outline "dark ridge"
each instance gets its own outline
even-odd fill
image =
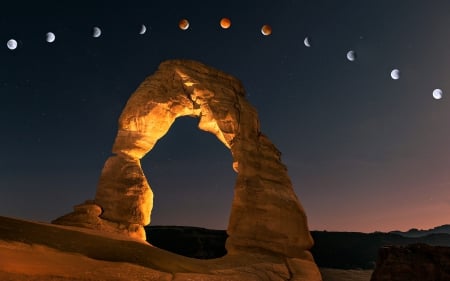
[[[226,255],[225,242],[228,236],[225,230],[213,230],[197,227],[175,226],[147,226],[145,228],[148,242],[157,247],[174,253],[188,257],[200,259],[209,259],[218,258]]]

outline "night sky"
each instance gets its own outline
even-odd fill
[[[450,222],[450,1],[394,1],[390,0],[374,1],[316,1],[131,1],[33,1],[1,1],[0,10],[0,215],[47,222],[73,210],[72,206],[94,198],[97,184],[104,162],[111,153],[119,116],[129,97],[144,79],[155,71],[161,61],[177,58],[194,59],[238,77],[246,87],[248,100],[258,111],[262,130],[282,153],[282,161],[286,164],[296,192],[308,215],[310,230],[378,231],[425,229]],[[197,119],[186,117],[176,121],[169,132],[142,161],[142,166],[155,195],[152,225],[187,225],[223,229],[227,226],[236,175],[231,167],[231,153],[213,135],[196,129]],[[233,26],[225,31],[218,25],[222,17],[230,18]],[[178,21],[183,18],[189,19],[190,27],[185,31],[178,29]],[[269,36],[263,36],[260,31],[263,24],[269,24],[274,32]],[[55,43],[47,43],[44,35],[50,31],[56,34]],[[432,93],[437,87],[443,90],[443,99],[433,99]],[[9,50],[6,43],[13,37],[18,43],[17,49]],[[92,37],[93,26],[99,26],[103,32],[99,38]],[[350,50],[356,51],[356,61],[348,61],[345,54]],[[390,72],[396,68],[400,70],[400,80],[391,79]],[[148,27],[147,33],[139,35],[142,23]],[[310,49],[302,43],[307,35],[310,39]]]

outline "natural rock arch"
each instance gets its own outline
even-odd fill
[[[157,71],[142,83],[129,99],[119,119],[118,132],[112,150],[115,155],[108,158],[101,173],[95,200],[75,207],[75,212],[58,219],[55,223],[81,226],[123,233],[128,235],[145,239],[144,225],[150,224],[153,194],[141,168],[140,161],[168,131],[176,118],[183,116],[198,117],[200,129],[214,134],[231,152],[233,160],[233,168],[237,173],[236,183],[227,232],[229,236],[226,243],[228,254],[247,252],[264,252],[277,253],[287,257],[298,257],[305,258],[313,244],[307,225],[306,215],[295,194],[285,166],[281,162],[280,153],[265,135],[261,133],[256,110],[245,100],[245,91],[242,85],[236,78],[197,62],[185,60],[172,60],[161,63]]]

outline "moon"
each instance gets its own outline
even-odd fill
[[[13,50],[15,50],[17,48],[17,44],[18,45],[16,40],[14,39],[10,39],[9,41],[8,39],[7,45],[8,49]]]
[[[356,52],[353,50],[351,50],[347,52],[346,56],[349,61],[355,61],[356,57]]]
[[[142,35],[146,33],[147,29],[145,25],[143,24],[142,24],[139,34]]]
[[[46,41],[49,43],[53,43],[55,41],[56,37],[54,33],[53,32],[49,32],[47,33],[46,34]]]
[[[310,42],[310,40],[308,36],[306,37],[305,37],[304,41],[304,45],[307,47],[311,47]]]
[[[182,30],[186,30],[188,29],[190,25],[188,20],[186,19],[181,19],[179,22],[179,28]]]
[[[443,92],[441,89],[435,89],[432,94],[434,99],[438,100],[442,98]]]
[[[95,38],[97,38],[101,36],[101,32],[102,33],[100,28],[96,26],[96,27],[93,28],[93,31],[92,36]]]
[[[267,25],[263,25],[261,29],[261,33],[265,36],[267,36],[271,35],[272,31],[272,30],[271,26]]]
[[[398,80],[400,77],[400,71],[397,69],[393,69],[391,72],[391,78],[395,80]]]
[[[231,20],[228,18],[222,18],[220,21],[220,25],[223,29],[227,29],[231,27]]]

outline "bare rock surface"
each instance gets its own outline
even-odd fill
[[[120,233],[145,240],[145,233],[142,227],[150,223],[153,203],[153,194],[140,165],[140,159],[146,155],[168,131],[177,117],[190,116],[199,119],[199,129],[212,133],[231,151],[233,160],[230,164],[237,173],[237,177],[227,234],[226,248],[229,256],[248,254],[278,255],[292,260],[293,268],[297,269],[303,261],[314,265],[312,257],[308,251],[314,244],[308,228],[305,212],[293,190],[285,165],[281,162],[280,153],[267,137],[260,130],[259,121],[256,110],[245,98],[245,90],[240,81],[230,75],[195,61],[185,60],[171,60],[162,63],[154,74],[145,79],[129,99],[119,119],[118,131],[112,150],[114,155],[107,159],[101,174],[94,203],[103,210],[97,220],[92,217],[92,213],[87,214],[75,209],[75,216],[69,214],[53,222],[64,225],[82,226],[76,219],[93,221],[83,226],[97,225],[96,229],[104,231]],[[312,271],[299,280],[319,280],[320,275],[316,266]]]
[[[405,246],[387,246],[380,249],[376,267],[370,281],[401,281],[405,280],[414,281],[443,281],[450,280],[450,247],[431,246],[424,244],[413,244]]]
[[[289,259],[279,255],[267,255],[251,253],[236,255],[228,255],[220,259],[201,260],[184,257],[159,249],[139,239],[111,233],[84,228],[64,226],[13,219],[0,216],[0,280],[189,280],[193,281],[210,280],[224,281],[229,280],[252,280],[256,281],[283,280],[322,280],[313,261],[302,260],[303,265],[293,272],[287,264]]]

